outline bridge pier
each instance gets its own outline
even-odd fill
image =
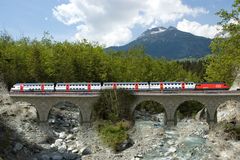
[[[176,125],[176,124],[175,120],[169,119],[166,120],[166,124],[168,127],[172,127]]]
[[[217,122],[217,109],[220,104],[218,103],[212,104],[214,103],[211,103],[206,106],[207,110],[207,122],[209,125],[209,127],[210,129],[214,127]]]
[[[34,104],[35,109],[36,108],[39,121],[40,122],[47,122],[48,120],[48,116],[50,111],[52,107],[53,106],[50,106],[44,103],[40,103],[42,104]]]

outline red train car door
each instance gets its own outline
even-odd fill
[[[68,84],[66,84],[66,92],[69,92],[70,90],[70,85]]]
[[[182,82],[182,90],[185,90],[185,84],[186,83]]]
[[[41,92],[44,92],[45,91],[44,87],[44,83],[42,83],[41,86]]]
[[[20,84],[20,92],[23,92],[24,90],[24,84]]]
[[[91,90],[91,83],[88,83],[87,86],[88,92],[92,91]]]
[[[137,93],[138,89],[138,83],[135,83],[135,86],[134,91],[136,91]]]
[[[117,88],[117,84],[115,83],[113,83],[113,89],[116,90]]]
[[[163,82],[160,82],[160,90],[163,91]]]

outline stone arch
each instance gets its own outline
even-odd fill
[[[58,130],[70,131],[72,128],[81,126],[82,121],[82,113],[80,107],[79,108],[76,104],[69,101],[59,101],[53,105],[52,106],[49,112],[48,117],[48,122],[50,126],[56,130],[56,128],[61,128]],[[57,127],[58,126],[60,127]]]
[[[229,122],[234,120],[234,117],[236,121],[240,122],[240,101],[238,100],[232,99],[228,99],[230,100],[226,100],[218,105],[216,109],[215,114],[216,122],[219,122],[224,121],[224,120]]]
[[[142,104],[147,102],[151,102],[155,104],[160,105],[156,107],[161,107],[159,108],[163,109],[164,115],[164,124],[166,124],[167,116],[167,111],[163,103],[162,103],[157,100],[151,99],[142,99],[144,100],[139,100],[136,102],[134,104],[131,110],[131,117],[134,117],[134,114],[138,106]],[[134,118],[133,120],[135,120]]]
[[[185,113],[185,116],[191,117],[193,112],[193,111],[189,109],[189,106],[192,107],[192,105],[197,106],[193,108],[194,110],[194,112],[200,112],[198,111],[203,112],[198,114],[205,114],[206,118],[206,121],[209,122],[210,117],[208,109],[208,106],[202,101],[197,99],[191,98],[190,99],[186,99],[179,102],[175,109],[174,114],[174,125],[177,125],[178,118],[179,114],[178,116],[178,111],[180,110]]]

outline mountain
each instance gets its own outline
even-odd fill
[[[114,46],[107,48],[106,49],[106,50],[125,51],[136,46],[143,46],[146,53],[154,57],[164,57],[168,59],[178,59],[192,57],[202,57],[210,53],[209,44],[210,46],[211,40],[211,39],[194,35],[190,33],[181,31],[177,29],[174,27],[170,26],[169,28],[159,27],[149,29],[144,32],[135,40],[125,45],[121,46]]]

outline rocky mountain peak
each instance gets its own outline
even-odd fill
[[[155,28],[147,29],[145,32],[144,31],[140,37],[145,36],[156,34],[163,32],[167,30],[167,28],[163,27],[153,27]]]
[[[170,26],[166,29],[169,30],[178,30],[176,27]]]

